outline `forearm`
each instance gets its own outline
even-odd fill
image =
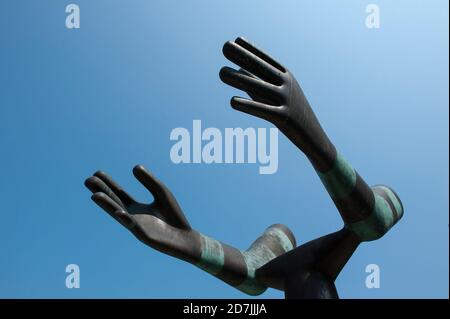
[[[316,171],[341,215],[346,226],[351,230],[363,241],[368,241],[380,238],[402,217],[403,209],[401,202],[397,195],[390,188],[383,186],[370,187],[340,153],[336,152],[335,158],[334,162],[328,170],[324,171],[319,170],[317,166],[314,166]]]
[[[370,188],[362,178],[337,150],[322,128],[300,87],[293,91],[291,97],[292,101],[296,101],[296,105],[290,108],[285,120],[278,124],[280,129],[309,159],[340,213],[346,226],[356,234],[363,241],[374,240],[385,234],[401,217],[403,213],[403,208],[397,195],[389,187],[380,187]]]
[[[285,226],[279,225],[275,225],[268,228],[246,251],[242,251],[204,235],[200,234],[201,248],[201,254],[200,261],[194,264],[198,267],[206,271],[239,290],[250,295],[258,295],[264,292],[268,288],[255,278],[255,270],[259,268],[271,260],[295,247],[295,240],[292,234]]]
[[[282,132],[303,152],[310,161],[316,170],[325,172],[331,169],[336,159],[336,149],[321,126],[312,109],[308,102],[299,88],[296,94],[294,100],[301,101],[299,107],[290,109],[286,119],[277,125]]]

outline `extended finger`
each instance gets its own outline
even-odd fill
[[[105,211],[122,224],[127,227],[133,224],[131,216],[124,211],[122,207],[121,207],[114,201],[108,196],[104,193],[100,192],[96,192],[98,193],[93,194],[91,198],[93,201]]]
[[[223,47],[223,53],[225,57],[234,63],[265,81],[269,82],[276,85],[280,85],[283,83],[282,72],[262,59],[238,44],[230,41],[227,41]]]
[[[229,67],[223,67],[220,71],[219,75],[222,81],[229,85],[246,92],[250,95],[260,97],[274,105],[281,105],[283,101],[282,95],[279,87],[258,79],[254,77],[249,76],[233,69]]]
[[[113,215],[115,211],[123,210],[123,208],[109,196],[102,192],[95,192],[91,197],[92,200],[99,206],[104,210],[110,214]]]
[[[146,189],[150,191],[156,200],[161,199],[166,199],[168,196],[168,191],[162,182],[161,182],[155,177],[147,170],[142,165],[138,165],[133,168],[133,173],[136,178]]]
[[[283,112],[280,107],[268,105],[260,102],[254,101],[240,97],[233,97],[231,100],[231,106],[235,109],[246,113],[251,115],[256,116],[274,123],[279,120],[283,117]]]
[[[251,98],[256,101],[266,104],[271,104],[272,102],[272,101],[268,99],[251,92],[246,92],[250,98]],[[238,72],[239,72],[250,77],[257,79],[257,77],[249,72],[241,68],[239,68]]]
[[[163,204],[168,209],[164,209],[161,213],[165,215],[164,216],[169,224],[178,228],[185,229],[191,229],[190,225],[183,213],[176,200],[169,190],[165,186],[162,182],[161,182],[148,171],[141,165],[138,165],[133,168],[133,173],[138,180],[152,193],[156,201]]]
[[[254,54],[260,58],[273,66],[279,70],[283,72],[287,71],[286,70],[283,66],[270,56],[266,53],[261,50],[251,43],[246,39],[242,37],[238,37],[234,42],[238,44]]]
[[[96,193],[100,192],[104,193],[112,199],[122,207],[125,208],[125,206],[121,200],[119,198],[102,180],[95,176],[92,176],[85,180],[85,185],[92,193]]]
[[[117,196],[125,205],[128,205],[135,201],[123,188],[112,179],[109,175],[102,171],[97,171],[94,175],[103,181]]]

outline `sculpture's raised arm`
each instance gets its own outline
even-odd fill
[[[247,92],[252,99],[237,97],[231,99],[232,107],[243,112],[262,118],[271,122],[281,130],[309,159],[335,204],[343,219],[346,227],[362,241],[370,241],[381,237],[402,217],[403,209],[400,199],[388,186],[377,186],[370,188],[367,184],[336,149],[322,128],[294,76],[287,69],[243,38],[237,38],[234,42],[228,41],[223,48],[223,52],[226,58],[238,65],[241,69],[237,70],[224,66],[219,73],[222,81],[234,87]]]
[[[227,283],[250,295],[259,295],[268,288],[255,278],[255,270],[275,258],[296,247],[294,236],[286,226],[277,224],[267,228],[261,236],[245,251],[241,251],[198,232],[191,227],[184,215],[175,198],[165,185],[158,180],[142,166],[138,165],[133,170],[134,175],[152,194],[155,200],[150,204],[139,203],[135,200],[106,174],[100,171],[96,173],[85,181],[86,187],[93,193],[92,200],[130,231],[141,241],[145,244],[164,253],[186,261],[208,272]]]

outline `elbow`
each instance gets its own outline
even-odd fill
[[[375,201],[375,204],[371,215],[363,220],[347,225],[360,239],[362,241],[372,241],[381,238],[385,234],[402,218],[404,210],[402,202],[396,193],[389,187],[382,185],[372,186],[372,189]]]

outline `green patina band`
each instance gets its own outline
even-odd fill
[[[200,234],[201,240],[201,250],[202,248],[201,257],[201,261],[196,265],[200,268],[216,276],[223,268],[225,259],[224,252],[222,245],[219,241]]]
[[[261,294],[267,290],[267,287],[261,284],[256,283],[254,279],[251,279],[247,278],[243,283],[236,287],[239,290],[249,295],[256,296]]]
[[[395,221],[394,216],[395,212],[392,211],[389,205],[384,198],[377,194],[374,194],[375,200],[375,206],[373,211],[370,217],[358,222],[347,225],[362,241],[369,241],[377,239],[383,236],[393,225]]]
[[[247,294],[254,296],[262,294],[267,288],[267,287],[263,285],[256,282],[254,278],[253,279],[249,277],[246,280],[238,286],[234,287],[241,291]],[[253,276],[251,277],[254,277],[255,270],[250,271],[254,274],[248,274]]]
[[[326,188],[331,197],[335,198],[339,198],[344,197],[352,192],[356,184],[356,172],[340,153],[337,153],[337,157],[332,169],[325,173],[317,172],[322,182]]]
[[[281,230],[275,227],[270,227],[272,228],[268,228],[265,232],[266,234],[271,235],[277,238],[282,246],[284,251],[286,252],[291,250],[294,248],[292,243],[291,241],[285,233]]]
[[[394,206],[395,209],[398,217],[398,221],[403,215],[403,209],[402,205],[397,197],[390,188],[389,188],[385,186],[377,186],[383,189],[388,196]]]
[[[276,257],[273,251],[263,243],[255,242],[246,252],[241,252],[247,269],[247,276],[245,280],[235,288],[249,295],[258,295],[264,292],[268,288],[257,281],[255,277],[255,271],[262,266]],[[225,257],[222,244],[216,240],[200,234],[201,244],[201,261],[195,265],[213,275],[219,274],[223,269],[225,261]],[[277,238],[284,251],[288,251],[294,248],[292,243],[283,231],[275,227],[270,227],[265,232],[266,235],[270,235]]]
[[[257,246],[253,246],[252,249],[244,252],[243,255],[247,268],[247,279],[241,284],[236,287],[238,289],[247,294],[252,295],[258,295],[264,292],[267,288],[267,287],[257,282],[255,275],[255,270],[257,269],[271,260],[276,257],[274,253],[267,247],[263,245],[259,245]]]

